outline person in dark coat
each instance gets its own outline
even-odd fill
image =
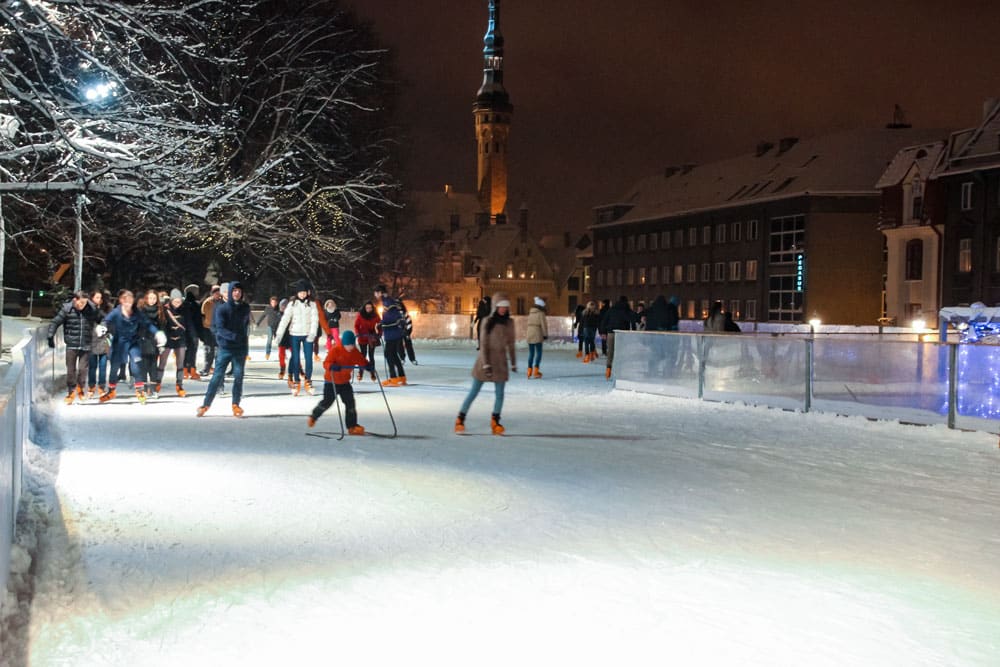
[[[598,357],[595,341],[601,322],[601,313],[595,301],[589,301],[581,314],[580,331],[580,335],[584,342],[584,350],[583,363],[589,363]]]
[[[82,290],[74,293],[71,299],[62,306],[50,323],[47,332],[47,341],[50,348],[55,348],[54,337],[58,328],[62,326],[65,345],[66,379],[68,393],[64,402],[71,404],[75,398],[83,399],[84,395],[83,389],[86,385],[95,324],[101,319],[101,314],[95,304],[91,302],[88,293]]]
[[[383,386],[403,386],[407,384],[405,373],[401,359],[405,353],[403,340],[406,336],[404,312],[400,302],[396,299],[388,295],[386,285],[378,285],[375,290],[375,298],[381,301],[382,308],[380,329],[384,343],[384,356],[390,377],[383,382]]]
[[[196,368],[198,348],[203,335],[202,326],[201,306],[198,300],[200,290],[196,284],[190,284],[185,287],[185,295],[182,307],[185,313],[185,318],[190,318],[194,326],[185,332],[185,352],[183,366],[183,379],[199,380],[200,376]]]
[[[607,334],[608,332],[604,325],[605,319],[610,306],[610,299],[602,299],[599,311],[601,318],[598,333],[601,339],[602,354],[606,357],[608,353],[608,343]]]
[[[668,301],[663,295],[659,295],[655,299],[646,312],[646,331],[667,331],[668,321]]]
[[[163,324],[162,329],[167,337],[167,342],[160,353],[158,361],[158,382],[156,393],[160,393],[160,384],[163,380],[166,366],[170,356],[174,355],[176,368],[175,389],[178,396],[183,397],[187,395],[183,387],[184,372],[184,362],[189,331],[195,327],[193,315],[189,310],[184,307],[184,298],[179,289],[173,289],[170,294],[170,299],[163,309]]]
[[[630,331],[636,329],[637,319],[635,312],[631,308],[626,296],[620,296],[617,302],[605,312],[602,324],[603,328],[607,333],[608,349],[606,360],[606,368],[605,375],[608,380],[611,376],[614,354],[614,343],[615,331]]]
[[[242,394],[245,364],[249,348],[248,332],[251,315],[250,305],[243,298],[243,288],[241,282],[231,280],[228,284],[228,298],[215,306],[213,313],[212,330],[217,346],[215,369],[202,405],[197,411],[197,416],[201,417],[206,414],[224,380],[226,367],[231,364],[233,369],[232,410],[234,416],[241,417],[245,412],[240,406]]]
[[[680,318],[679,307],[679,298],[672,295],[667,303],[666,330],[669,331],[678,331],[679,329]]]
[[[574,314],[574,319],[572,327],[572,332],[576,335],[578,344],[577,358],[583,357],[584,339],[582,328],[582,315],[585,309],[585,304],[578,304],[575,309]]]
[[[269,297],[269,301],[260,317],[256,320],[255,324],[258,328],[263,324],[266,328],[265,361],[270,359],[274,336],[281,318],[281,312],[279,309],[279,301],[278,296],[274,295]]]
[[[111,311],[110,295],[101,289],[96,289],[91,293],[90,298],[99,312],[99,318],[94,326],[90,357],[89,358],[87,399],[90,399],[106,391],[107,381],[107,371],[111,342],[107,329],[100,321]]]
[[[731,312],[725,310],[724,317],[724,324],[723,331],[729,333],[741,333],[741,330],[737,323],[734,320]]]

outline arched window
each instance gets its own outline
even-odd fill
[[[905,253],[905,280],[922,280],[923,251],[923,241],[918,239],[914,239],[906,242]]]

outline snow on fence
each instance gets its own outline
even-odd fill
[[[665,395],[754,404],[803,411],[813,410],[924,424],[945,423],[950,427],[1000,433],[1000,346],[973,345],[873,337],[671,333],[663,332],[616,332],[614,373],[617,388]]]

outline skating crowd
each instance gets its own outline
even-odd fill
[[[254,320],[240,281],[213,285],[202,299],[198,285],[166,291],[146,290],[139,301],[129,289],[119,290],[114,306],[107,291],[77,292],[59,310],[48,327],[48,345],[54,348],[56,331],[62,326],[65,348],[67,403],[95,399],[104,404],[118,397],[118,384],[129,378],[139,404],[161,395],[168,362],[174,358],[174,391],[178,397],[186,397],[185,381],[209,380],[209,385],[196,416],[205,416],[218,393],[225,393],[225,379],[231,377],[232,414],[240,418],[245,364],[249,358],[249,333],[252,326],[265,327],[265,359],[269,359],[276,342],[279,366],[278,379],[286,381],[291,395],[314,395],[313,364],[322,360],[324,385],[321,399],[307,419],[310,428],[338,398],[345,407],[345,424],[350,435],[362,435],[351,384],[368,378],[379,383],[375,365],[375,349],[382,346],[388,377],[381,381],[381,387],[406,386],[405,361],[417,365],[412,339],[413,323],[401,299],[391,296],[385,285],[378,285],[358,313],[352,331],[340,332],[341,314],[333,298],[320,303],[308,280],[295,281],[287,298],[270,297],[262,313]],[[478,353],[472,369],[472,384],[455,420],[455,432],[464,433],[466,415],[485,382],[494,384],[495,394],[491,418],[492,433],[503,434],[501,420],[506,382],[517,369],[514,326],[507,295],[499,293],[481,300],[473,321]],[[577,357],[589,364],[603,354],[606,360],[605,377],[611,379],[616,330],[646,329],[676,332],[679,323],[678,300],[659,296],[648,309],[641,302],[633,309],[624,295],[613,304],[608,300],[578,306],[572,328],[578,343]],[[545,300],[536,296],[527,318],[528,378],[541,379],[542,344],[548,337]],[[705,321],[706,331],[739,331],[716,302]],[[203,368],[197,369],[199,346],[202,350]],[[325,357],[321,357],[320,340],[325,336]]]

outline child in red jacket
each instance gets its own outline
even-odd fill
[[[342,334],[341,343],[330,350],[323,364],[326,370],[323,397],[313,410],[307,425],[312,428],[321,415],[334,403],[335,397],[339,396],[345,407],[345,423],[351,435],[364,435],[364,428],[358,424],[356,406],[353,390],[350,382],[354,368],[358,367],[373,371],[374,367],[355,346],[356,338],[354,332],[348,331]]]

